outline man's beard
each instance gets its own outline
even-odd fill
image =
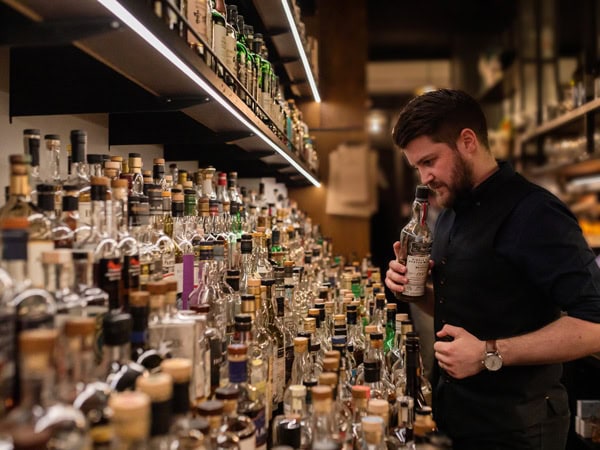
[[[453,157],[453,166],[451,172],[450,184],[440,183],[433,183],[428,186],[435,191],[437,199],[440,205],[445,208],[452,208],[456,200],[456,199],[466,195],[473,189],[474,181],[473,169],[462,157],[456,150]],[[437,191],[440,187],[445,187],[446,191],[445,196],[441,196]]]

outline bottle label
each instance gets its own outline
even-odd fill
[[[54,250],[54,244],[52,240],[30,239],[27,244],[27,253],[28,259],[27,264],[28,274],[34,288],[44,288],[44,281],[43,270],[39,270],[42,267],[41,262],[42,253],[48,251]]]
[[[15,373],[14,356],[15,322],[15,316],[12,314],[4,314],[0,316],[0,394],[2,399],[8,399],[13,397],[13,386]],[[2,414],[6,413],[4,401],[0,406],[0,411]]]
[[[276,404],[283,401],[283,397],[285,386],[284,387],[285,377],[285,370],[286,366],[285,355],[285,351],[284,347],[277,348],[277,356],[274,360],[274,372],[273,370],[274,381],[273,404]]]
[[[213,27],[213,48],[215,54],[219,60],[225,64],[227,60],[227,56],[226,45],[227,47],[226,38],[226,29],[223,25],[215,23]]]
[[[229,360],[229,378],[230,382],[235,383],[243,383],[247,381],[247,361],[233,361]]]
[[[134,290],[138,290],[140,286],[140,266],[139,255],[125,255],[123,261],[123,265],[124,285],[125,289]]]
[[[250,437],[243,439],[239,439],[239,444],[240,450],[255,450],[256,446],[256,440],[255,433],[253,433]]]
[[[211,338],[209,342],[210,347],[211,361],[210,368],[211,366],[211,387],[216,388],[220,387],[220,373],[221,365],[223,361],[222,344],[219,338]]]
[[[121,264],[119,258],[101,258],[98,263],[95,264],[96,268],[95,275],[96,285],[107,293],[109,297],[109,307],[112,309],[116,309],[119,305],[119,288],[121,277]]]
[[[415,297],[424,295],[425,289],[425,284],[429,268],[429,263],[430,255],[408,255],[406,265],[407,269],[406,274],[408,281],[404,288],[403,295]]]
[[[252,419],[256,429],[256,435],[255,444],[257,450],[261,449],[266,449],[267,437],[266,417],[266,413],[265,408],[262,408]]]
[[[80,201],[79,201],[78,209],[79,213],[79,219],[80,225],[83,224],[90,224],[91,220],[91,202],[85,201],[84,202]]]
[[[174,275],[175,279],[177,282],[177,294],[179,295],[182,293],[183,289],[183,263],[175,263],[174,266]]]

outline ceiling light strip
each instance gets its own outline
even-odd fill
[[[135,32],[153,47],[201,88],[251,131],[277,152],[297,170],[310,182],[317,187],[321,186],[320,182],[289,155],[232,106],[216,89],[203,79],[150,31],[134,16],[116,0],[97,0],[107,9],[125,23]]]
[[[316,83],[301,39],[295,23],[293,15],[287,0],[281,0],[282,5],[285,13],[301,59],[307,79],[311,88],[315,102],[320,103],[321,101],[320,95]]]

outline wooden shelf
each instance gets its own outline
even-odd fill
[[[182,112],[217,136],[239,136],[234,141],[223,141],[223,145],[233,145],[241,152],[255,152],[257,158],[266,168],[265,173],[297,185],[310,183],[298,167],[316,179],[303,161],[237,96],[187,44],[182,38],[157,17],[146,2],[135,0],[120,0],[121,4],[134,16],[137,21],[166,47],[179,62],[174,63],[161,53],[140,34],[127,26],[95,0],[3,0],[6,4],[27,17],[34,23],[54,23],[83,21],[100,18],[115,20],[115,30],[88,36],[73,42],[74,46],[142,89],[146,93],[162,101],[166,106]],[[35,115],[38,111],[21,111],[21,115]],[[191,154],[189,160],[201,155]],[[90,74],[77,74],[84,78]],[[291,172],[280,169],[293,168]],[[239,171],[243,177],[243,165]],[[199,140],[198,148],[203,144]],[[101,111],[111,113],[116,111]],[[299,182],[297,175],[301,175]]]
[[[252,0],[256,10],[260,17],[274,47],[285,69],[292,84],[292,91],[297,95],[303,97],[312,97],[312,93],[302,61],[288,22],[281,0]],[[312,73],[313,77],[316,81],[316,76]]]
[[[521,135],[520,140],[521,144],[525,143],[533,139],[556,131],[568,124],[574,121],[582,118],[587,114],[595,111],[600,108],[600,99],[595,99],[556,118],[546,122],[535,128]]]

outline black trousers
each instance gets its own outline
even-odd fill
[[[512,431],[497,435],[483,435],[464,438],[455,438],[453,441],[453,450],[565,450],[569,426],[569,415],[562,415],[549,418],[544,422],[533,426],[523,430]]]

